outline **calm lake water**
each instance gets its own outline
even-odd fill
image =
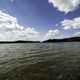
[[[80,43],[76,42],[68,42],[70,43],[66,42],[68,43],[24,43],[18,44],[20,43],[16,44],[0,44],[0,80],[80,80]]]

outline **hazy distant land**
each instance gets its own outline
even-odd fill
[[[40,43],[40,41],[27,41],[20,40],[16,41],[0,41],[0,43]]]

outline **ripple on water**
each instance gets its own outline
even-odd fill
[[[80,49],[80,43],[54,43],[50,44],[42,43],[32,44],[32,43],[30,44],[1,44],[0,47],[0,80],[80,80],[80,51],[79,47]]]

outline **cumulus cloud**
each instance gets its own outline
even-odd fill
[[[39,35],[40,33],[33,28],[29,27],[25,27],[21,25],[20,26],[16,18],[12,16],[1,11],[0,12],[0,40],[3,41],[7,41],[5,40],[9,41],[20,40],[34,40],[32,41],[40,40]]]
[[[80,4],[80,0],[48,0],[50,4],[51,2],[55,8],[56,7],[59,11],[67,13],[73,11],[77,8],[78,8]]]
[[[53,39],[62,38],[63,36],[59,30],[57,29],[53,30],[50,30],[47,32],[45,38],[44,36],[44,40]]]
[[[64,30],[71,29],[80,29],[80,17],[78,17],[71,20],[69,19],[65,19],[65,20],[61,22],[61,27],[62,25]]]

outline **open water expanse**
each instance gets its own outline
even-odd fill
[[[65,43],[23,43],[19,44],[21,43],[13,44],[0,44],[0,80],[80,80],[80,42],[65,42],[67,43],[63,42]]]

